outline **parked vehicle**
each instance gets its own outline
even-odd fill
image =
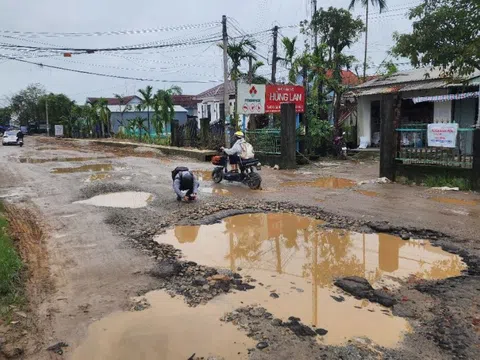
[[[17,136],[18,132],[19,131],[7,131],[3,134],[2,141],[2,145],[19,145],[21,148],[23,145],[23,140],[21,139],[19,140]]]
[[[219,183],[223,180],[234,182],[240,182],[246,184],[251,189],[255,190],[260,188],[262,180],[261,176],[256,171],[261,169],[260,163],[258,159],[252,159],[244,160],[240,159],[239,168],[239,172],[228,171],[228,156],[224,154],[220,156],[214,156],[212,159],[212,164],[216,166],[212,173],[212,178],[215,183]]]

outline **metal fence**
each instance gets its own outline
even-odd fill
[[[420,124],[404,124],[401,128],[397,129],[399,145],[396,156],[396,160],[406,164],[436,165],[449,167],[472,168],[473,156],[473,128],[458,128],[456,148],[427,147],[427,130],[428,124],[422,123]]]
[[[253,147],[255,152],[269,154],[281,154],[280,137],[280,129],[262,129],[260,130],[250,130],[246,132],[246,139]]]

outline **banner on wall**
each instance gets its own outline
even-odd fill
[[[436,147],[455,148],[458,130],[458,123],[435,123],[433,124],[428,124],[427,134],[428,144],[429,147]]]

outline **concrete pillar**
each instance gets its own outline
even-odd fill
[[[281,104],[281,148],[282,164],[283,168],[292,169],[296,168],[296,121],[295,104]]]
[[[380,140],[380,177],[385,177],[392,181],[395,181],[395,163],[396,141],[394,122],[394,111],[395,103],[393,94],[383,95],[381,106]]]
[[[172,120],[171,123],[171,137],[170,142],[172,146],[179,146],[179,121],[177,120]]]
[[[473,191],[474,190],[480,190],[480,128],[476,128],[474,131],[473,138],[473,152],[472,175],[472,181],[471,179]]]

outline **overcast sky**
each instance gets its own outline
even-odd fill
[[[220,22],[223,14],[228,16],[237,29],[229,25],[229,35],[238,36],[238,30],[248,33],[257,33],[277,25],[284,27],[280,31],[281,36],[291,37],[298,34],[298,28],[291,27],[310,16],[310,0],[168,0],[40,0],[0,0],[0,43],[33,46],[56,46],[78,48],[101,48],[140,44],[158,41],[182,41],[186,39],[221,36],[221,26],[211,22]],[[49,92],[64,93],[81,104],[87,96],[108,97],[116,93],[129,95],[150,84],[156,89],[169,87],[174,84],[180,85],[185,94],[196,94],[217,84],[223,77],[221,52],[215,44],[203,44],[192,46],[101,54],[97,53],[76,55],[66,58],[62,56],[34,57],[18,50],[14,52],[0,47],[0,54],[24,58],[29,61],[67,68],[120,76],[161,80],[167,82],[148,82],[109,78],[57,70],[0,58],[0,106],[5,105],[4,98],[32,83],[42,83]],[[411,23],[405,15],[409,8],[418,4],[421,0],[388,0],[389,10],[380,15],[375,8],[370,15],[369,45],[369,60],[378,66],[385,58],[387,51],[392,44],[393,31],[406,32],[411,31]],[[36,34],[12,34],[4,31],[64,33],[87,33],[126,30],[159,29],[170,30],[138,34],[67,37],[61,34],[53,34],[47,37]],[[271,59],[272,34],[267,32],[256,35],[259,55]],[[347,7],[351,0],[324,0],[319,2],[323,7],[333,6]],[[348,51],[363,62],[363,38]],[[364,9],[359,6],[352,12],[364,19]],[[267,64],[259,72],[269,76],[270,72]],[[286,76],[286,71],[280,65],[279,76]],[[187,27],[193,24],[205,24],[195,28]],[[177,81],[193,81],[199,83],[181,83]],[[188,26],[183,30],[177,30],[182,25]]]

